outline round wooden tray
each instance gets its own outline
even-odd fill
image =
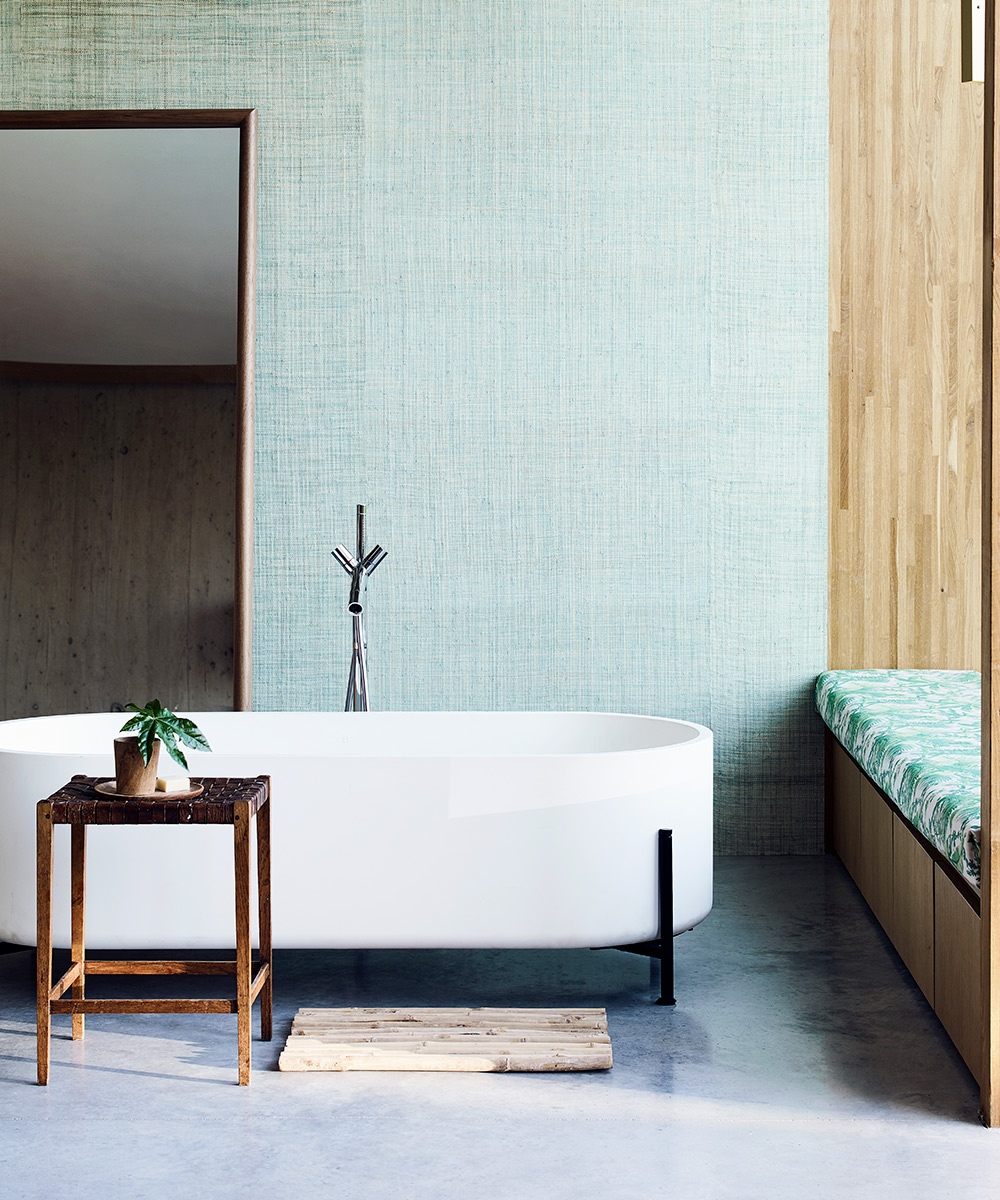
[[[196,798],[204,792],[204,785],[196,784],[190,790],[168,792],[160,791],[135,795],[123,795],[116,790],[115,779],[95,784],[95,790],[103,795],[126,800],[182,800]]]

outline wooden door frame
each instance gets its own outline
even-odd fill
[[[257,109],[178,109],[172,110],[108,109],[104,110],[0,110],[0,129],[237,128],[240,136],[238,266],[238,318],[236,384],[237,404],[237,455],[235,525],[233,705],[237,711],[252,708],[252,613],[255,341]]]
[[[994,332],[1000,327],[1000,273],[995,270],[1000,223],[995,212],[999,161],[995,56],[996,0],[987,0],[984,110],[983,245],[982,562],[982,749],[981,842],[981,967],[982,1031],[981,1118],[988,1127],[1000,1126],[1000,994],[1000,972],[993,969],[994,962],[1000,962],[1000,870],[994,868],[1000,846],[1000,770],[993,771],[993,762],[1000,763],[1000,539],[1000,424],[993,421],[993,379],[1000,376],[1000,358]]]

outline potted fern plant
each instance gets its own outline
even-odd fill
[[[209,751],[211,747],[201,731],[193,721],[178,716],[160,703],[158,699],[152,699],[142,708],[131,702],[127,707],[136,714],[127,720],[115,742],[116,791],[119,795],[132,796],[152,794],[156,788],[160,745],[165,746],[169,755],[187,772],[188,766],[186,758],[178,743],[182,742],[190,748]]]

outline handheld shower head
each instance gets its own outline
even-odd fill
[[[365,518],[365,505],[358,504],[356,510],[357,558],[362,561],[364,557]]]

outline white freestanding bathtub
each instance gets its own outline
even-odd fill
[[[191,713],[215,751],[188,755],[192,775],[248,776],[268,773],[272,780],[272,876],[274,940],[277,947],[336,948],[596,947],[648,941],[658,936],[656,850],[658,829],[673,830],[675,933],[704,919],[712,905],[712,734],[703,726],[660,718],[582,713]],[[233,944],[233,832],[225,826],[92,827],[88,836],[87,945],[97,948],[208,948]],[[31,946],[35,940],[35,805],[75,774],[112,776],[112,743],[125,718],[119,712],[0,721],[0,939]],[[69,831],[55,827],[54,944],[69,945]]]

